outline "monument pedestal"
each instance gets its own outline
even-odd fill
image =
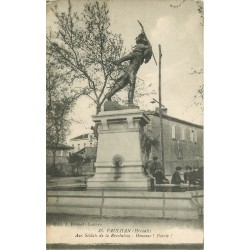
[[[141,146],[141,132],[143,131],[143,127],[150,121],[146,114],[138,109],[122,109],[124,110],[106,111],[102,112],[95,116],[93,116],[93,120],[99,125],[98,143],[96,163],[95,162],[96,171],[95,176],[89,179],[87,185],[87,189],[99,189],[132,190],[148,190],[149,184],[149,180],[145,175],[142,166],[143,162],[142,161],[143,158]]]

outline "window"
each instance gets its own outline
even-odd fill
[[[72,147],[74,147],[74,144],[72,144]]]
[[[194,134],[194,142],[197,143],[197,131],[195,129]]]
[[[176,128],[173,124],[172,129],[172,138],[173,140],[176,139]]]
[[[190,129],[190,141],[193,142],[194,140],[194,130],[192,129]]]
[[[86,147],[86,143],[84,143],[84,147]]]
[[[92,147],[92,143],[90,143],[90,147]]]
[[[178,157],[179,161],[181,159],[183,159],[183,155],[182,150],[179,149],[178,152]]]
[[[185,141],[185,128],[181,128],[181,140],[184,141]]]
[[[80,150],[80,144],[78,144],[78,150]]]

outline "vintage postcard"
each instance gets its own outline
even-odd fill
[[[203,0],[47,0],[46,49],[46,215],[47,249],[203,249],[204,176],[203,145],[203,43]]]

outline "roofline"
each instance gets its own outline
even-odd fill
[[[78,151],[73,153],[73,154],[77,154],[84,150],[84,149],[89,148],[96,148],[94,147],[87,147],[83,148],[79,150]]]
[[[183,124],[191,126],[202,129],[205,128],[201,125],[196,124],[186,121],[182,120],[178,118],[173,117],[168,115],[162,114],[162,118],[166,119],[166,120],[178,122],[183,123]],[[150,111],[145,114],[149,115],[153,115],[159,117],[159,113],[156,111]]]
[[[75,139],[77,138],[73,138],[69,140],[73,141],[84,140],[88,140],[88,138],[81,138]]]
[[[57,146],[50,145],[46,145],[46,148],[49,149],[65,150],[74,149],[74,147],[63,144],[61,144]]]
[[[95,134],[93,133],[84,133],[86,134],[82,134],[71,139],[69,140],[88,140],[88,136],[87,138],[78,138],[85,135],[93,135]],[[96,137],[94,135],[93,139]]]
[[[73,153],[73,154],[77,154],[84,150],[86,148],[83,148],[79,150]]]

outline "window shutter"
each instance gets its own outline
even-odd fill
[[[173,124],[172,129],[172,139],[175,139],[176,138],[175,127]]]
[[[194,140],[194,136],[193,129],[190,129],[190,141],[193,142]]]
[[[181,140],[185,141],[185,128],[181,128]]]
[[[197,142],[197,130],[195,130],[194,133],[194,140],[196,144]]]

